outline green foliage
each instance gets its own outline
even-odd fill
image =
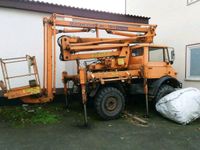
[[[61,105],[27,105],[23,106],[9,106],[1,107],[0,110],[0,119],[11,124],[15,126],[26,126],[32,124],[51,124],[58,123],[61,119],[63,115],[62,114],[63,110]]]

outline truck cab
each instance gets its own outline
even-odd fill
[[[160,45],[148,44],[137,44],[139,45],[131,46],[131,50],[132,52],[130,58],[130,64],[128,69],[139,69],[143,68],[144,69],[145,77],[149,79],[153,79],[160,78],[163,76],[167,76],[167,75],[175,78],[177,74],[177,72],[173,69],[172,65],[174,60],[174,49],[170,47]]]
[[[140,76],[141,77],[132,82],[132,83],[129,88],[129,93],[132,94],[144,94],[143,85],[143,80],[147,78],[148,90],[148,94],[151,100],[153,100],[157,101],[162,97],[172,92],[177,88],[178,88],[182,87],[181,83],[176,79],[177,73],[173,67],[172,66],[175,56],[174,52],[174,48],[161,45],[149,44],[138,44],[136,45],[132,45],[131,48],[130,64],[128,69],[131,69],[138,70]]]

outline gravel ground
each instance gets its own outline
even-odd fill
[[[113,149],[118,150],[137,150],[144,149],[153,150],[158,149],[169,150],[184,150],[193,149],[199,150],[200,144],[199,142],[200,138],[200,118],[187,126],[182,126],[163,118],[153,110],[153,107],[150,108],[150,118],[145,120],[148,120],[148,125],[144,126],[134,121],[130,118],[121,117],[120,119],[109,121],[101,121],[91,106],[88,110],[89,118],[89,125],[87,128],[82,126],[83,121],[82,106],[78,101],[72,102],[69,110],[63,109],[64,113],[62,119],[58,123],[50,124],[27,125],[22,127],[11,126],[7,121],[0,120],[0,150],[21,150],[25,149],[50,150],[109,150]],[[132,114],[136,115],[142,119],[144,112],[144,105],[143,100],[138,100],[140,101],[128,102],[127,105],[126,110]],[[47,104],[63,107],[62,103],[58,101],[59,105],[55,103]],[[19,103],[14,105],[20,105]]]

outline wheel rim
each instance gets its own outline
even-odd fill
[[[110,97],[106,100],[105,105],[106,110],[111,111],[115,110],[117,107],[117,99],[114,97]]]

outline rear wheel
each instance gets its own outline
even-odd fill
[[[174,87],[170,86],[171,85],[163,84],[165,85],[161,85],[161,87],[159,89],[155,99],[155,102],[158,102],[160,99],[168,94],[169,94],[174,91],[175,91]]]
[[[125,105],[125,100],[124,96],[121,91],[120,92],[117,88],[111,87],[104,87],[106,88],[102,88],[98,93],[95,100],[95,105],[97,112],[102,119],[106,120],[110,120],[118,118],[124,109]]]

